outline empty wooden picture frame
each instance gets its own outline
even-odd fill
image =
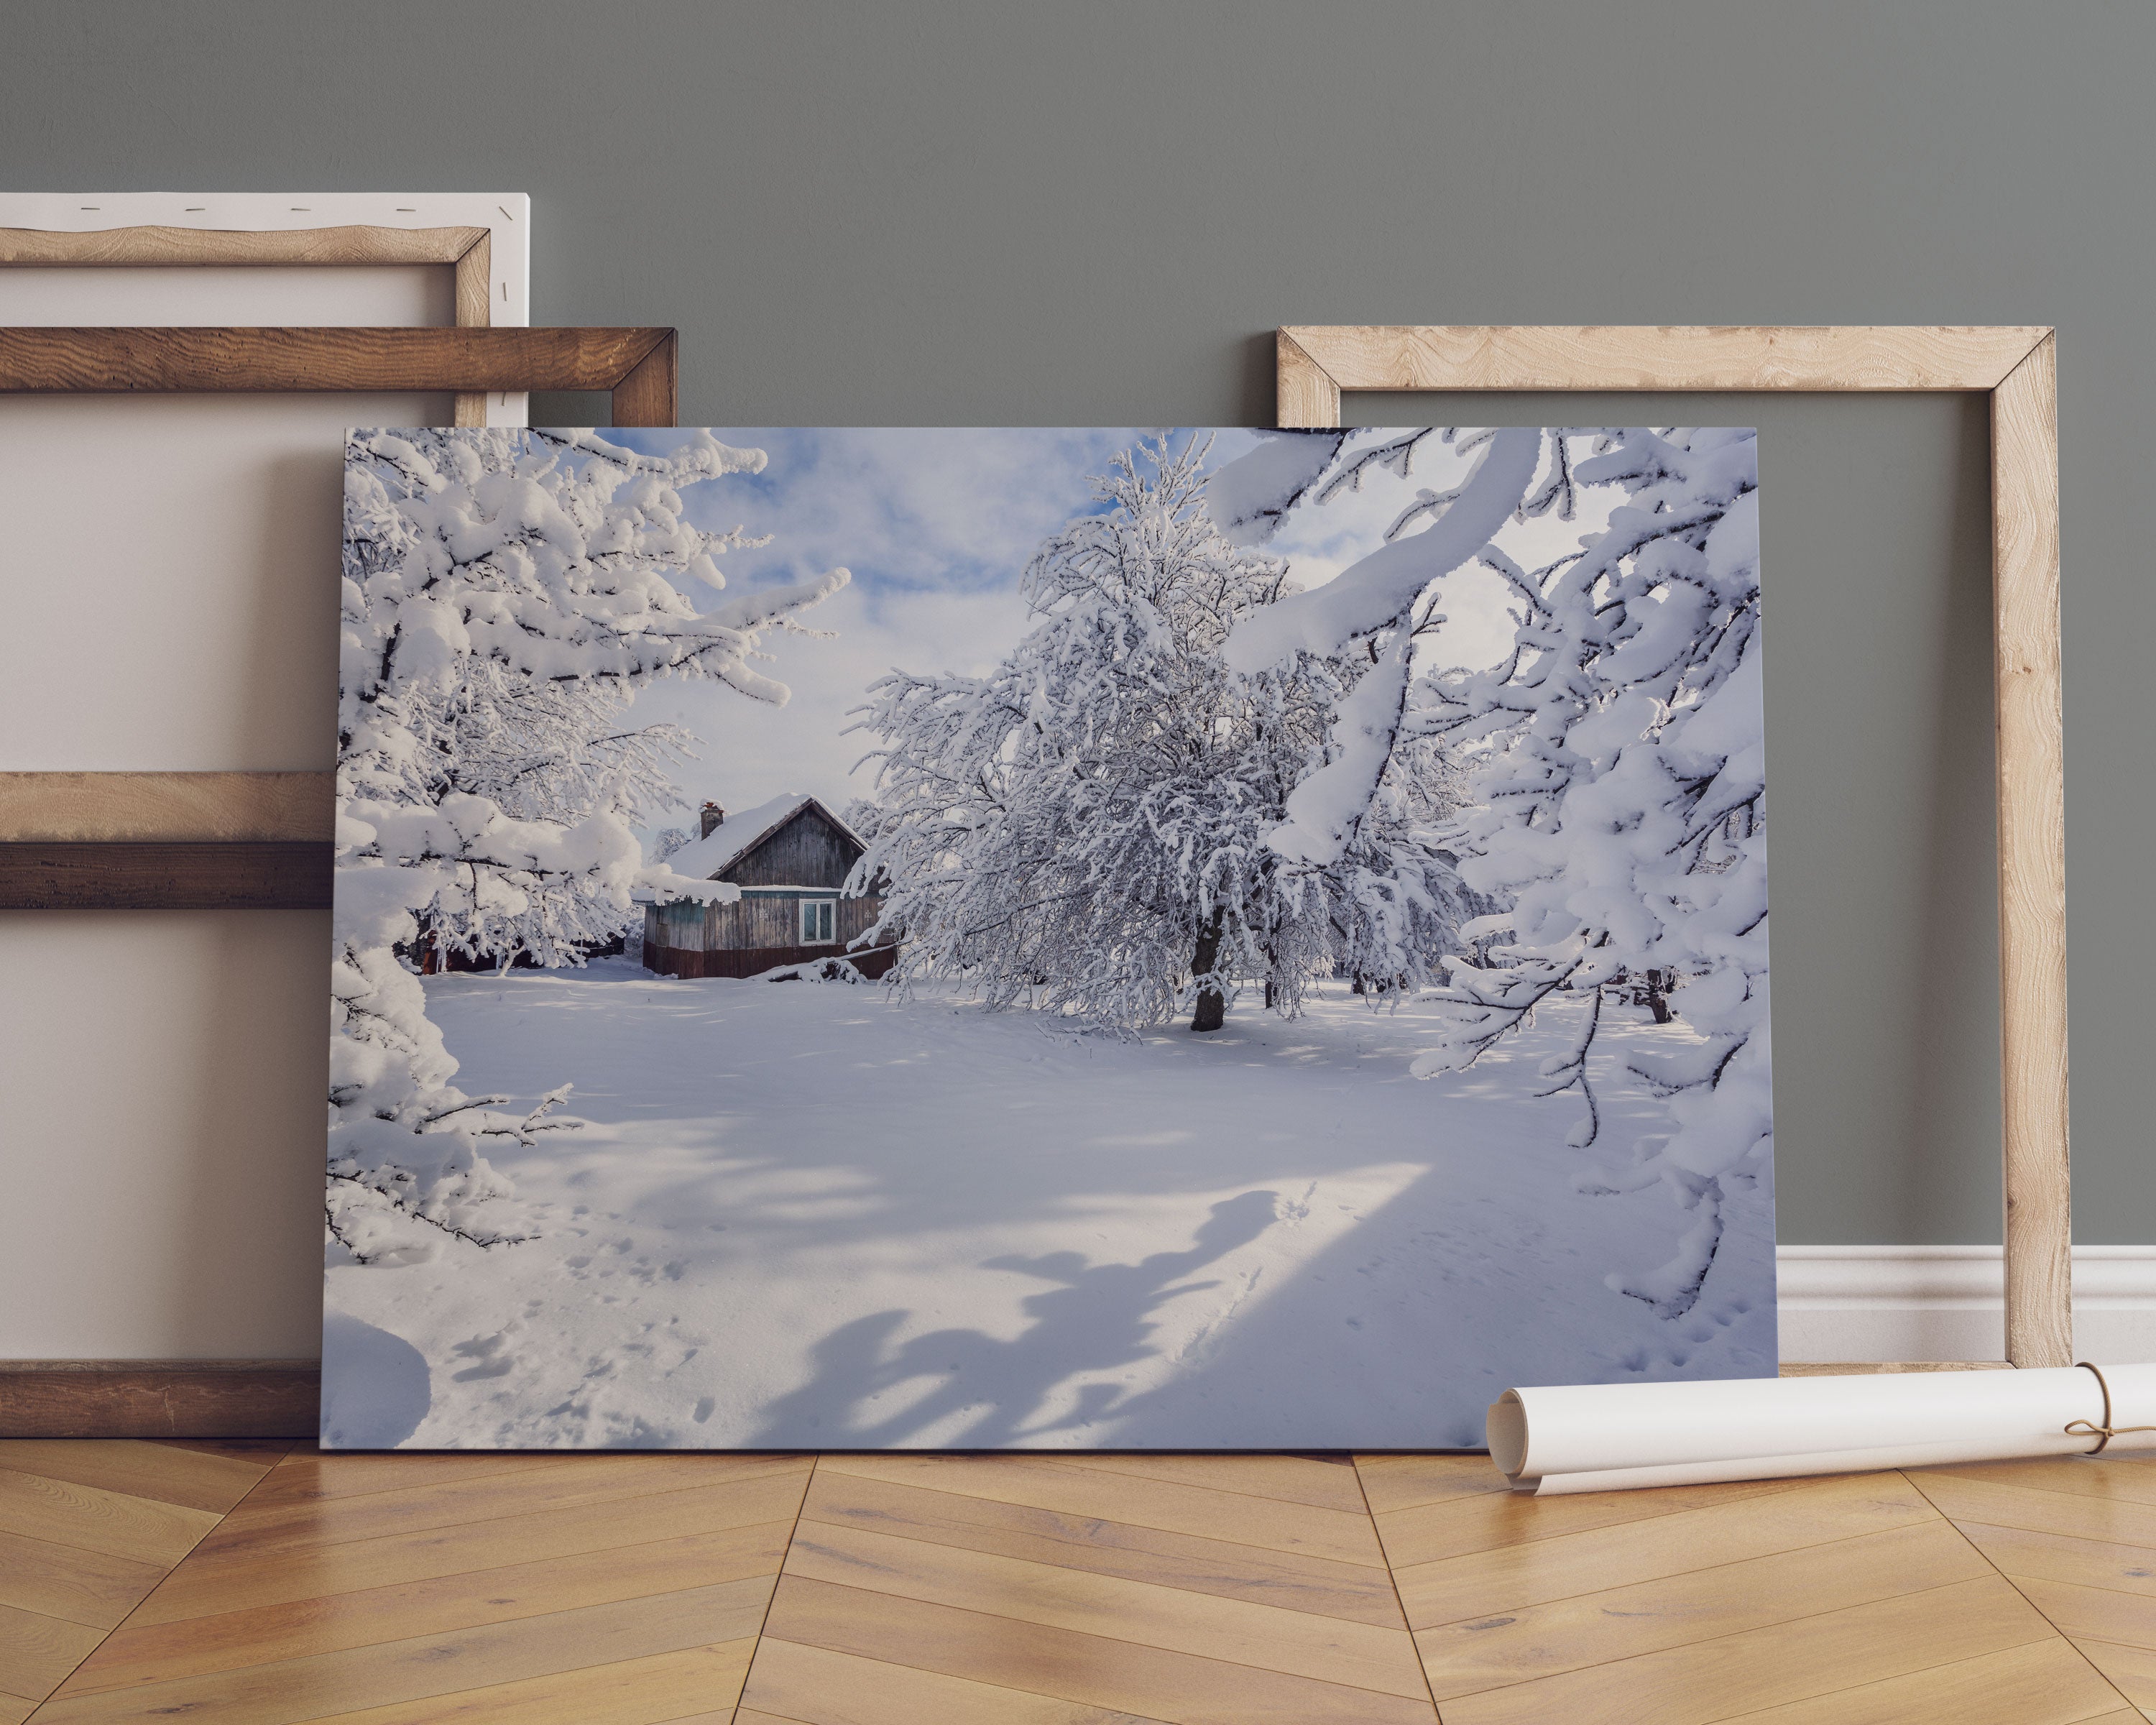
[[[2072,1363],[2057,448],[2055,331],[2046,326],[1284,326],[1277,331],[1277,423],[1286,428],[1339,426],[1342,390],[1806,392],[1981,391],[1991,401],[2005,1216],[2005,1353],[2015,1367],[2059,1367]],[[1904,1369],[1962,1363],[1908,1362]]]
[[[301,194],[305,202],[277,195],[112,193],[83,196],[0,194],[0,268],[13,269],[394,269],[403,266],[448,265],[452,270],[451,321],[459,327],[528,323],[530,198],[521,194],[430,194],[404,198],[374,194]],[[454,403],[454,424],[487,424],[489,400],[483,393],[465,393]]]
[[[489,391],[533,389],[611,392],[613,424],[670,426],[676,417],[678,342],[672,328],[69,328],[36,326],[0,329],[0,393],[35,394],[452,391],[480,403]],[[331,773],[19,772],[0,774],[0,908],[321,908],[329,905]]]

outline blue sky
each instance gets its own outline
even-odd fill
[[[1034,624],[1017,593],[1022,569],[1044,539],[1096,508],[1089,478],[1152,433],[1143,429],[713,429],[721,442],[767,452],[766,470],[701,483],[684,494],[691,521],[709,530],[742,526],[772,542],[720,558],[729,591],[741,592],[847,567],[850,586],[803,619],[833,639],[772,633],[762,670],[793,691],[783,709],[757,703],[716,683],[665,680],[639,696],[636,717],[683,724],[700,737],[699,757],[676,772],[685,797],[740,809],[798,790],[838,805],[871,790],[873,768],[853,770],[873,741],[844,732],[868,684],[891,669],[977,675],[989,669]],[[1297,512],[1266,551],[1286,557],[1304,586],[1319,585],[1382,544],[1383,531],[1420,489],[1455,484],[1462,459],[1434,437],[1424,444],[1409,476],[1373,473],[1358,491]],[[1481,665],[1502,658],[1512,639],[1503,588],[1495,578],[1463,572],[1447,583],[1445,659]],[[1516,525],[1499,538],[1528,566],[1547,562],[1603,525],[1606,493],[1591,521]],[[681,431],[616,429],[604,435],[653,454],[675,445]],[[1209,466],[1217,467],[1252,446],[1252,433],[1232,429],[1215,432]],[[708,604],[717,596],[692,583],[690,598]]]

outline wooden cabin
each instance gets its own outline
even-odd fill
[[[856,950],[851,944],[880,919],[885,901],[880,894],[847,895],[844,885],[866,845],[844,822],[813,796],[793,793],[731,817],[715,803],[703,806],[701,835],[666,860],[675,873],[738,885],[742,897],[728,904],[679,901],[644,906],[643,963],[654,973],[679,977],[751,977],[783,966],[842,956],[871,978],[886,973],[896,957],[896,943]]]

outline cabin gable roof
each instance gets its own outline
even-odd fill
[[[726,880],[752,862],[756,854],[776,840],[783,832],[803,819],[819,820],[834,832],[856,860],[867,846],[853,829],[813,795],[791,793],[729,819],[706,837],[689,844],[668,859],[668,865],[677,873],[709,880]]]

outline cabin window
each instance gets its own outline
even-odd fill
[[[801,937],[803,944],[834,943],[835,938],[835,901],[828,900],[804,900],[801,901]]]

